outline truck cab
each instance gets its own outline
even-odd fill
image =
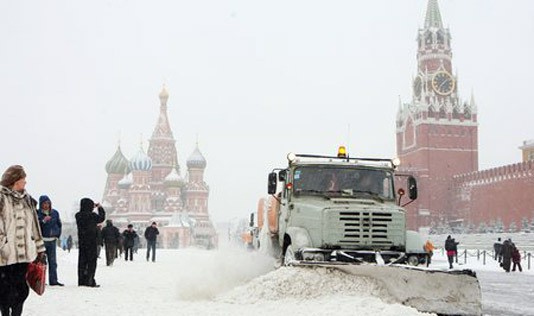
[[[274,170],[269,176],[268,192],[274,196],[277,202],[277,229],[271,232],[281,251],[281,258],[286,264],[293,260],[318,261],[374,262],[392,262],[406,256],[406,218],[405,211],[399,204],[404,190],[395,191],[395,161],[388,159],[349,158],[344,155],[333,157],[289,153],[287,168]],[[408,177],[408,189],[412,200],[418,195],[414,177]]]

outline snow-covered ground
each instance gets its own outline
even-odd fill
[[[96,280],[102,287],[94,288],[77,287],[77,251],[68,252],[58,251],[59,266],[58,270],[59,280],[65,283],[65,287],[48,287],[41,297],[32,292],[25,305],[24,315],[158,315],[280,315],[430,315],[399,304],[388,302],[387,293],[373,280],[344,274],[338,271],[326,270],[297,269],[289,267],[273,270],[272,260],[257,253],[231,248],[225,248],[214,251],[191,249],[169,250],[159,250],[157,263],[147,262],[144,257],[146,251],[142,248],[131,263],[118,259],[112,267],[106,267],[104,259],[99,259]],[[475,262],[457,267],[476,269],[482,288],[484,315],[534,315],[534,294],[533,290],[534,274],[532,270],[521,273],[504,273],[493,260],[488,260],[487,265]],[[432,266],[445,269],[447,265],[445,258],[437,254]]]

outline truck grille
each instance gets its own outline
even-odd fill
[[[332,228],[337,229],[338,234],[334,234],[337,240],[333,242],[338,243],[343,248],[357,248],[389,249],[394,243],[396,232],[393,231],[394,221],[394,214],[388,212],[374,211],[364,211],[330,210],[328,224]]]

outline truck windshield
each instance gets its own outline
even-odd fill
[[[392,172],[387,170],[347,167],[303,166],[295,169],[293,175],[293,192],[297,195],[312,195],[343,196],[360,197],[366,195],[383,200],[390,200],[394,199],[393,176]]]

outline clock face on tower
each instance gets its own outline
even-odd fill
[[[440,72],[435,73],[432,79],[432,86],[435,92],[440,95],[449,95],[454,89],[455,84],[454,80],[450,74],[448,72],[444,71],[438,71]]]

